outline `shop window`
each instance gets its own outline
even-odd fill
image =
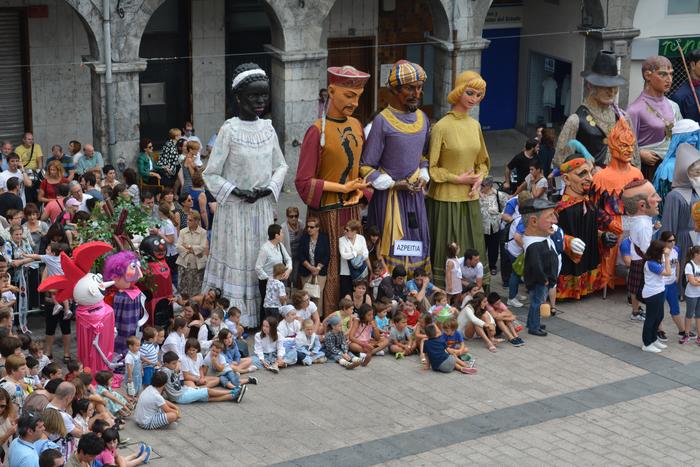
[[[668,0],[667,15],[696,14],[700,13],[700,0]]]
[[[548,56],[534,52],[530,53],[527,114],[527,125],[537,125],[556,126],[564,122],[567,116],[572,112],[571,105],[571,64],[567,62]]]

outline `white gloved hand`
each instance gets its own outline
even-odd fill
[[[570,244],[572,252],[576,254],[581,255],[584,253],[586,246],[585,242],[578,238],[573,238]]]

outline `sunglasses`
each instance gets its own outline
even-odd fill
[[[286,217],[291,218],[297,218],[300,216],[297,214],[295,215],[289,215]]]
[[[306,228],[309,229],[314,229],[319,227],[316,225],[307,225]]]

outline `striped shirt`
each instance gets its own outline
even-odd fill
[[[139,352],[141,357],[152,363],[148,364],[142,365],[149,368],[154,367],[158,361],[159,348],[158,344],[145,342],[141,346]]]

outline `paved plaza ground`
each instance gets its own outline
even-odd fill
[[[605,300],[597,296],[578,303],[561,303],[564,313],[546,321],[550,335],[544,338],[523,335],[527,344],[519,349],[503,343],[496,354],[489,353],[479,340],[467,342],[478,362],[478,375],[444,374],[421,370],[416,356],[397,362],[392,356],[378,357],[367,367],[348,371],[333,363],[282,370],[279,375],[258,371],[260,385],[250,387],[242,404],[218,403],[184,406],[182,420],[174,430],[146,432],[129,422],[124,435],[151,444],[159,456],[151,464],[169,466],[296,465],[300,466],[425,465],[693,465],[700,457],[700,448],[695,438],[700,428],[700,347],[669,341],[669,349],[657,355],[640,352],[641,323],[629,321],[625,296],[619,291]],[[673,325],[668,316],[664,323],[672,336]]]

